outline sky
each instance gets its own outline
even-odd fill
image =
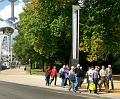
[[[2,0],[2,2],[0,2],[0,16],[1,18],[6,19],[11,17],[11,3],[9,2],[9,0]],[[21,13],[22,12],[22,5],[23,3],[21,2],[22,0],[18,0],[15,2],[15,7],[14,7],[15,9],[14,9],[14,15],[15,15],[15,17],[17,17],[18,18],[19,17],[19,13]],[[0,0],[1,1],[1,0]]]

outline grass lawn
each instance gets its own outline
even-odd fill
[[[32,69],[31,71],[32,75],[45,75],[45,73],[40,69]]]
[[[43,75],[44,77],[45,74],[46,73],[41,70],[43,69],[32,69],[31,72],[32,75]],[[30,72],[28,68],[27,70],[29,72]],[[58,76],[59,78],[59,73],[57,74]]]
[[[34,75],[45,75],[45,73],[41,70],[43,69],[31,69],[31,74]],[[26,68],[26,70],[29,74],[30,71],[30,68]]]

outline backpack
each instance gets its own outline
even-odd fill
[[[76,81],[76,77],[75,74],[70,74],[69,79],[70,81],[75,82]]]
[[[65,72],[63,70],[60,74],[61,78],[65,78]]]

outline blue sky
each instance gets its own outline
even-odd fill
[[[4,1],[0,2],[0,10],[5,9],[3,8],[11,3],[7,0],[2,0]],[[19,3],[19,0],[17,0],[15,3],[15,5]]]
[[[8,0],[3,0],[5,1],[0,2],[0,10],[2,10],[5,6],[9,4]]]
[[[10,4],[9,0],[3,0],[4,1],[0,2],[0,17],[4,19],[7,19],[11,17],[11,2]],[[15,9],[14,13],[15,17],[19,17],[19,13],[23,12],[22,11],[22,2],[19,2],[23,0],[18,0],[15,2],[15,6],[14,9],[15,7],[14,11]],[[1,0],[0,0],[0,1],[1,1]]]
[[[9,4],[8,0],[4,0],[3,2],[0,2],[0,10],[2,10],[5,6]]]

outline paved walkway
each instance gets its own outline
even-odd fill
[[[24,67],[19,68],[21,69],[16,68],[18,69],[10,69],[4,70],[0,72],[0,80],[3,81],[15,83],[26,85],[41,87],[54,89],[59,90],[69,91],[68,90],[68,86],[65,88],[61,88],[60,85],[60,78],[57,78],[57,86],[52,85],[50,86],[45,86],[45,80],[44,76],[38,75],[30,75],[24,71]],[[115,90],[110,93],[104,93],[106,92],[100,93],[100,96],[107,97],[112,97],[116,99],[120,99],[120,81],[114,81],[115,86]],[[87,92],[86,91],[86,84],[85,82],[82,86],[82,90],[81,88],[82,93],[87,94],[89,93]]]

